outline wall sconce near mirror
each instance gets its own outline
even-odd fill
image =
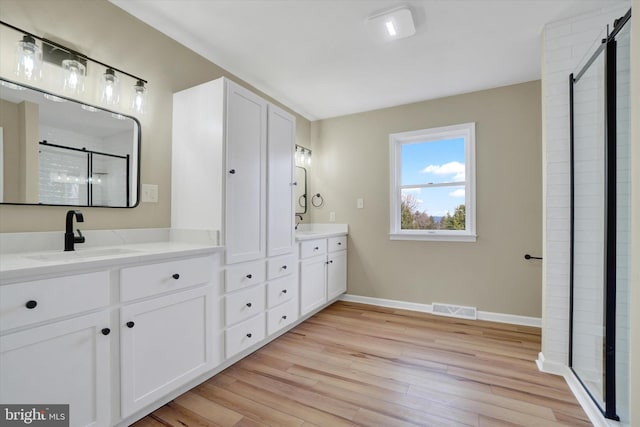
[[[304,167],[311,166],[311,162],[312,150],[302,146],[295,144],[295,162],[296,166]]]
[[[85,92],[85,83],[88,78],[93,78],[98,88],[97,103],[112,107],[119,105],[121,98],[120,84],[121,76],[127,76],[134,80],[129,95],[131,102],[129,106],[136,114],[144,114],[147,81],[141,78],[89,57],[81,53],[60,44],[33,34],[5,22],[0,21],[3,26],[10,28],[21,34],[20,38],[17,42],[15,59],[16,63],[15,69],[18,80],[32,83],[42,80],[45,73],[51,72],[45,70],[44,64],[50,64],[60,67],[60,91],[69,96],[77,96]],[[90,69],[89,63],[99,66]]]

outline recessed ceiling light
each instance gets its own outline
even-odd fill
[[[411,10],[406,6],[400,6],[380,12],[376,13],[368,18],[368,25],[377,37],[387,41],[396,40],[412,36],[416,32]]]

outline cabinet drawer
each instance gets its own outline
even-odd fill
[[[267,300],[268,308],[274,307],[293,298],[293,296],[297,294],[296,284],[297,284],[296,276],[292,275],[270,281],[267,286]]]
[[[332,237],[327,239],[328,241],[328,252],[333,252],[347,249],[347,237],[345,236],[340,236],[338,237]]]
[[[264,339],[265,335],[265,315],[263,312],[262,314],[239,324],[227,329],[225,333],[225,353],[227,358],[231,357],[254,344],[258,343]]]
[[[109,305],[110,301],[109,272],[106,271],[13,284],[0,287],[0,330],[6,330],[56,318],[92,310]]]
[[[230,292],[257,284],[265,281],[265,260],[244,263],[226,267],[226,291]]]
[[[262,312],[265,308],[265,285],[260,285],[225,296],[225,320],[226,326],[229,326]]]
[[[165,262],[121,269],[120,275],[120,289],[122,301],[128,301],[158,294],[213,281],[213,259],[209,257],[196,258]]]
[[[288,255],[275,258],[272,258],[267,261],[267,277],[269,280],[289,275],[293,273],[296,265],[296,260],[294,255]]]
[[[307,258],[318,255],[325,254],[327,251],[327,246],[326,239],[320,239],[316,240],[312,240],[304,241],[300,242],[300,258],[302,259]]]
[[[267,334],[270,335],[278,331],[297,320],[298,317],[296,300],[292,300],[284,304],[270,310],[269,309],[267,320]]]

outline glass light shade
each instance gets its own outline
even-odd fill
[[[105,72],[101,77],[100,86],[100,99],[102,103],[109,105],[116,105],[120,102],[120,97],[119,78],[115,74],[114,69],[109,68]]]
[[[306,163],[307,166],[311,166],[311,150],[308,150],[307,154]]]
[[[86,67],[81,63],[73,59],[66,59],[62,61],[62,66],[64,75],[63,86],[64,91],[71,94],[81,94],[84,90],[84,83],[86,72]]]
[[[42,52],[41,48],[37,46],[34,38],[29,35],[24,35],[22,40],[17,42],[16,57],[16,72],[17,76],[29,81],[35,81],[40,80],[42,73]]]
[[[133,86],[134,92],[132,100],[131,107],[136,113],[143,114],[145,110],[146,105],[145,98],[146,89],[142,80],[138,80],[136,84]]]

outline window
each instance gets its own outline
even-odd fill
[[[457,125],[392,134],[390,136],[390,221],[390,239],[395,240],[430,240],[471,242],[476,240],[475,219],[475,122]]]

